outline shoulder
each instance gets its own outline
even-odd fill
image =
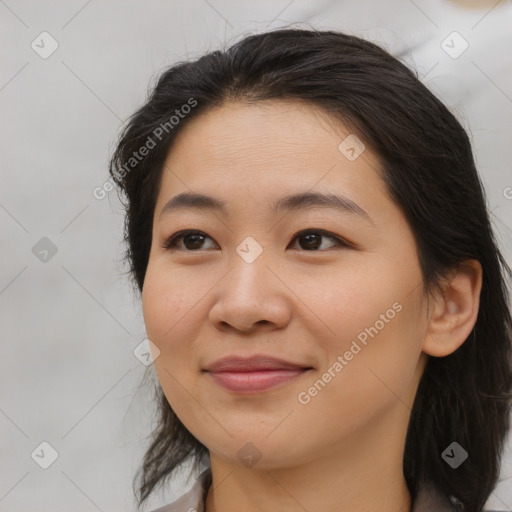
[[[208,467],[200,473],[190,490],[175,501],[162,507],[155,509],[149,512],[204,512],[206,496],[209,488],[212,482],[211,468]],[[464,512],[464,508],[460,501],[453,497],[447,497],[443,495],[434,488],[421,487],[420,490],[413,503],[411,512]]]
[[[434,488],[428,487],[421,487],[413,503],[411,512],[464,512],[464,507],[460,501],[453,497],[449,498],[442,494]]]
[[[419,493],[414,501],[411,512],[464,512],[467,510],[460,500],[453,496],[447,497],[434,488],[420,487]],[[483,512],[500,512],[489,508],[484,507]]]
[[[211,469],[207,468],[198,476],[191,489],[177,500],[171,503],[150,512],[204,512],[204,506],[208,489],[211,484]]]

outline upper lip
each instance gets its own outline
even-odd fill
[[[243,357],[232,356],[220,359],[209,365],[205,369],[206,371],[213,372],[232,371],[237,372],[266,370],[277,370],[282,369],[289,370],[308,369],[312,367],[310,366],[298,363],[295,363],[278,358],[261,355],[263,356]]]

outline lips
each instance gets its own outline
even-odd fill
[[[257,356],[249,358],[231,357],[221,359],[208,366],[205,370],[213,380],[213,381],[229,391],[241,393],[250,393],[266,391],[286,383],[293,379],[302,375],[312,369],[312,367],[305,365],[267,356]]]
[[[246,372],[268,370],[297,370],[311,368],[306,365],[297,364],[276,358],[264,356],[255,356],[250,358],[233,357],[229,357],[221,359],[208,366],[205,371],[214,372],[214,373],[227,371],[232,372]]]

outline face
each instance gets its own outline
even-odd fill
[[[185,427],[216,456],[240,465],[247,454],[259,457],[259,467],[272,468],[304,463],[356,445],[359,437],[378,430],[380,435],[405,436],[412,401],[422,369],[422,346],[427,324],[420,269],[413,234],[399,207],[391,200],[378,173],[379,159],[344,127],[310,105],[289,101],[271,101],[254,104],[231,103],[194,119],[179,134],[167,157],[155,209],[151,250],[142,295],[143,311],[148,337],[160,351],[154,365],[165,396]],[[214,208],[208,201],[184,202],[171,208],[169,201],[183,193],[203,194],[223,203],[223,208]],[[240,358],[215,368],[211,366],[224,358]],[[280,361],[271,363],[248,359],[260,356]]]

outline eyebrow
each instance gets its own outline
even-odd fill
[[[338,195],[313,192],[304,192],[285,196],[279,199],[272,207],[274,213],[278,213],[282,211],[295,211],[315,207],[336,209],[344,212],[358,215],[373,224],[373,222],[368,214],[365,210],[352,200],[344,196]],[[214,210],[221,212],[225,215],[227,211],[226,204],[223,200],[210,196],[198,193],[181,193],[174,197],[165,204],[160,213],[160,219],[163,215],[189,208],[205,211]]]

